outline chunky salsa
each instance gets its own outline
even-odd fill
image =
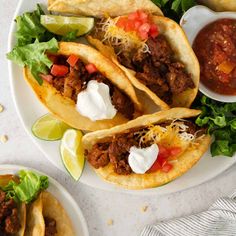
[[[221,19],[211,23],[203,28],[198,34],[195,39],[193,44],[193,48],[197,56],[200,63],[201,71],[201,82],[210,89],[217,93],[229,95],[236,95],[236,19]]]

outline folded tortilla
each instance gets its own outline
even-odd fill
[[[118,113],[113,119],[108,120],[102,120],[94,122],[88,118],[81,115],[76,109],[74,101],[69,98],[65,97],[50,84],[44,80],[43,85],[40,86],[30,72],[29,68],[24,68],[24,77],[30,86],[33,90],[40,101],[45,105],[48,110],[58,118],[62,120],[69,125],[74,128],[86,130],[91,131],[113,127],[113,126],[127,122],[127,120],[122,114]],[[77,55],[83,62],[88,63],[93,63],[100,72],[117,87],[122,91],[132,100],[137,111],[141,111],[142,107],[138,100],[134,89],[132,85],[121,69],[104,56],[98,51],[86,45],[77,43],[71,43],[63,42],[59,44],[59,49],[58,54],[69,56],[72,54]]]
[[[166,184],[170,182],[178,177],[182,175],[195,165],[208,148],[210,143],[211,139],[209,135],[205,135],[198,138],[194,140],[194,145],[189,145],[182,154],[178,158],[178,162],[173,163],[173,167],[167,174],[159,170],[153,173],[137,174],[133,173],[128,175],[119,175],[114,172],[113,166],[110,162],[107,166],[98,169],[94,169],[97,174],[107,181],[118,185],[124,188],[131,189],[142,189],[156,187]],[[87,134],[83,137],[82,141],[85,149],[90,150],[93,145],[104,140],[107,140],[113,136],[120,133],[127,132],[128,130],[140,127],[145,127],[153,124],[157,124],[161,123],[165,121],[178,119],[189,118],[197,116],[201,111],[184,108],[173,108],[166,111],[161,111],[151,115],[145,115],[122,125],[114,127],[108,130],[102,130]]]
[[[198,0],[199,3],[207,6],[212,9],[216,11],[236,11],[236,1],[234,0]]]
[[[27,219],[27,223],[26,236],[44,236],[45,234],[45,224],[44,217],[47,217],[55,220],[56,222],[57,236],[61,236],[68,235],[73,236],[77,235],[75,233],[70,219],[66,212],[59,202],[51,193],[47,192],[42,192],[36,200],[29,206],[28,210]]]
[[[192,89],[188,89],[180,94],[176,95],[173,95],[173,101],[170,107],[185,107],[190,107],[196,96],[198,91],[200,75],[200,70],[199,63],[191,47],[185,34],[181,28],[177,23],[170,19],[165,17],[159,16],[152,16],[152,20],[158,27],[160,34],[163,34],[167,39],[169,43],[175,54],[175,57],[185,65],[186,71],[192,75],[192,79],[195,86],[196,87]],[[136,78],[135,75],[136,72],[125,67],[121,65],[118,61],[113,49],[109,46],[103,44],[100,40],[96,39],[89,35],[87,40],[106,56],[108,57],[123,70],[131,82],[137,89],[142,91],[149,96],[149,98],[153,101],[164,110],[169,108],[169,106],[163,101],[153,92]],[[139,100],[142,101],[142,97],[138,97]]]
[[[93,0],[48,0],[48,10],[58,12],[68,13],[86,16],[102,17],[106,16],[110,16],[114,17],[116,16],[128,14],[137,10],[142,9],[154,14],[163,15],[160,9],[150,0],[99,0],[101,1]]]

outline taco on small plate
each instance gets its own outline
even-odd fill
[[[72,225],[71,221],[66,212],[57,199],[50,193],[44,190],[35,201],[28,207],[27,216],[27,224],[25,236],[45,236],[49,235],[62,236],[67,235],[74,236],[75,234]]]
[[[34,91],[39,100],[47,107],[50,112],[60,119],[64,121],[69,125],[75,128],[91,131],[108,128],[124,123],[140,115],[142,108],[136,96],[134,88],[121,69],[95,49],[89,46],[83,44],[66,42],[60,42],[57,54],[47,54],[49,59],[53,62],[50,73],[41,75],[43,83],[39,84],[31,73],[29,68],[24,68],[24,77]]]
[[[110,129],[93,132],[85,135],[82,140],[85,150],[85,154],[87,159],[98,175],[107,181],[119,185],[124,188],[133,189],[142,189],[160,186],[165,184],[184,174],[197,162],[208,148],[210,141],[210,136],[206,134],[204,129],[198,128],[190,118],[197,116],[201,111],[197,110],[193,110],[186,108],[172,108],[172,109],[155,113],[150,115],[145,115],[122,125],[114,127]]]
[[[185,34],[179,25],[172,20],[162,16],[156,16],[142,10],[139,10],[128,15],[121,16],[114,18],[105,18],[98,21],[91,35],[87,37],[89,42],[102,52],[106,56],[108,57],[123,70],[131,82],[137,89],[142,92],[138,98],[143,104],[144,94],[150,98],[157,105],[164,109],[168,109],[168,107],[189,107],[195,98],[198,91],[200,71],[198,61],[187,39]]]

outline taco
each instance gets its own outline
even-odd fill
[[[186,108],[173,108],[169,110],[157,112],[151,115],[145,115],[127,123],[119,126],[114,127],[108,130],[102,130],[87,134],[82,139],[85,150],[85,154],[88,161],[95,170],[97,174],[107,181],[129,189],[141,189],[155,187],[163,185],[182,175],[194,165],[195,165],[207,149],[210,143],[210,136],[206,134],[204,129],[199,129],[189,118],[197,116],[201,111],[197,110],[193,110]]]
[[[10,181],[14,181],[16,180],[15,176],[11,175],[1,175],[0,178],[0,235],[9,235],[20,236],[24,236],[26,221],[26,205],[23,203],[15,201],[15,199],[11,197],[7,194],[7,190],[5,188],[8,184]]]
[[[216,11],[236,11],[236,1],[234,0],[198,0],[199,3],[207,6],[212,9]]]
[[[28,68],[24,68],[24,77],[32,88],[39,99],[48,109],[52,113],[57,117],[65,122],[74,128],[92,131],[102,129],[109,128],[126,122],[140,115],[142,108],[136,96],[134,88],[125,75],[122,70],[104,56],[98,51],[88,46],[83,44],[63,42],[59,44],[59,50],[57,54],[48,54],[48,56],[53,63],[50,74],[45,75],[41,74],[43,81],[42,86],[37,82]]]
[[[163,109],[168,109],[168,107],[189,107],[196,96],[198,89],[200,72],[198,61],[183,31],[179,25],[172,20],[164,17],[151,15],[142,10],[140,10],[126,16],[122,16],[115,18],[108,18],[100,20],[96,25],[95,29],[88,38],[89,42],[102,52],[106,56],[108,57],[124,71],[131,82],[138,90],[144,93],[159,106]],[[142,96],[138,97],[142,102]]]
[[[99,2],[96,0],[48,0],[48,10],[50,11],[70,13],[79,15],[88,16],[103,17],[108,15],[113,17],[116,16],[128,14],[139,9],[143,9],[147,11],[155,14],[162,15],[161,10],[150,0],[118,0],[120,1],[114,0],[100,0]]]
[[[27,219],[26,236],[39,236],[52,235],[61,236],[68,235],[72,236],[75,235],[72,225],[71,221],[68,216],[64,209],[55,197],[50,193],[45,191],[40,193],[39,197],[29,206],[28,210]]]

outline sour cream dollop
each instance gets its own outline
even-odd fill
[[[103,83],[100,83],[95,80],[92,80],[88,82],[87,87],[84,91],[80,92],[77,97],[77,101],[76,108],[79,113],[93,121],[107,119],[111,119],[116,115],[117,111],[113,105],[112,106],[111,98],[109,92],[109,86]]]
[[[149,170],[156,160],[159,152],[159,149],[157,144],[154,144],[149,147],[145,148],[138,148],[134,146],[130,148],[130,153],[128,158],[128,162],[133,172],[139,174],[143,174],[148,170]]]

